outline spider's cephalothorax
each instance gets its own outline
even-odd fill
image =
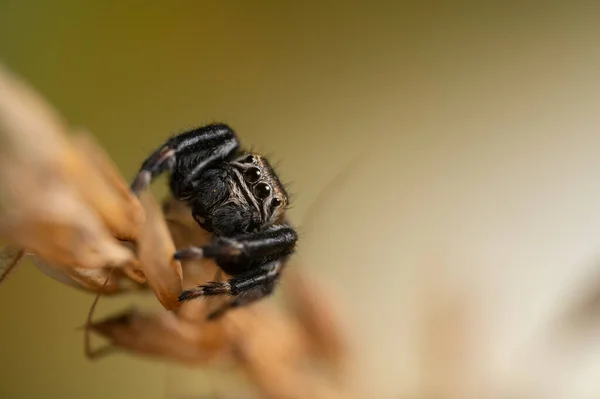
[[[212,282],[183,292],[179,299],[183,301],[206,296],[223,295],[231,297],[225,306],[212,314],[213,319],[231,308],[249,304],[272,293],[287,260],[293,252],[297,239],[297,234],[293,227],[286,222],[285,211],[288,204],[287,193],[267,159],[257,154],[241,151],[239,142],[233,130],[225,124],[212,124],[173,136],[162,146],[149,156],[143,164],[131,187],[136,196],[163,172],[170,172],[170,188],[174,197],[188,204],[194,218],[200,226],[214,235],[212,242],[204,247],[193,247],[179,250],[173,255],[178,259],[206,257],[213,258],[219,267],[233,278],[225,282]]]

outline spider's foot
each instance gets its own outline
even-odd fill
[[[206,284],[192,289],[186,290],[181,293],[179,297],[179,301],[185,301],[190,300],[201,297],[222,295],[226,295],[231,294],[231,285],[226,282],[210,282]]]

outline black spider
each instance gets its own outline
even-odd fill
[[[254,153],[242,151],[236,133],[227,124],[211,124],[175,135],[146,159],[131,186],[132,191],[137,195],[149,186],[156,177],[165,172],[170,172],[170,189],[175,198],[188,204],[194,218],[203,229],[213,233],[213,240],[209,245],[178,250],[173,256],[179,260],[205,257],[214,259],[219,267],[233,278],[225,282],[213,282],[182,292],[178,300],[183,301],[206,296],[225,295],[231,298],[227,303],[209,316],[213,320],[232,308],[246,305],[270,295],[274,290],[285,264],[294,251],[298,236],[294,228],[286,221],[285,212],[289,200],[284,187],[266,158]]]

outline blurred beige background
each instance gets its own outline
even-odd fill
[[[600,343],[591,323],[573,339],[553,323],[597,269],[600,247],[600,12],[568,1],[561,6],[521,5],[496,7],[455,5],[419,6],[357,3],[191,2],[123,4],[119,2],[25,2],[0,0],[0,58],[39,89],[73,124],[93,131],[127,177],[131,177],[146,154],[171,133],[213,120],[230,122],[247,145],[272,155],[296,199],[291,215],[303,234],[298,260],[333,283],[363,361],[357,365],[374,398],[391,398],[416,392],[420,384],[480,381],[489,391],[529,393],[529,397],[577,399],[599,397]],[[165,398],[173,390],[175,370],[160,362],[120,355],[92,364],[83,357],[81,331],[92,298],[61,285],[26,264],[0,288],[0,398]],[[102,300],[100,314],[125,307],[137,300]],[[426,324],[431,305],[449,317],[446,323]]]

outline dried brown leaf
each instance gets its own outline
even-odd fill
[[[418,301],[420,308],[419,325],[419,348],[420,360],[417,366],[424,378],[419,387],[419,397],[426,399],[468,399],[481,397],[479,382],[476,378],[471,378],[474,368],[470,348],[476,341],[476,314],[475,301],[471,299],[471,294],[458,285],[453,285],[452,277],[444,274],[451,268],[431,268],[423,267],[418,281],[419,293]]]
[[[70,169],[74,176],[73,180],[86,203],[93,207],[102,218],[114,236],[124,240],[134,240],[139,234],[143,221],[144,215],[142,207],[138,199],[131,191],[114,164],[90,134],[79,134],[73,138],[74,149],[88,162],[81,162],[79,167]]]
[[[304,273],[300,272],[298,268],[290,268],[283,280],[283,284],[289,305],[290,315],[295,318],[305,333],[315,356],[322,358],[334,366],[339,366],[343,365],[350,350],[349,345],[341,328],[341,321],[331,302],[332,298],[321,289]]]
[[[153,314],[144,314],[134,310],[129,310],[113,317],[91,324],[91,330],[108,339],[113,345],[141,355],[155,357],[195,365],[221,361],[231,361],[229,337],[223,333],[222,327],[217,323],[208,323],[201,328],[196,324],[179,319],[174,313],[164,312]]]
[[[31,252],[51,263],[74,267],[96,268],[127,263],[133,259],[133,255],[116,240],[102,222],[95,209],[84,201],[73,177],[85,162],[68,140],[67,127],[58,114],[33,90],[23,82],[0,66],[0,183],[3,196],[0,217],[0,236],[7,242]]]
[[[67,285],[90,292],[109,295],[143,289],[142,283],[130,278],[126,272],[126,267],[117,269],[110,273],[111,268],[101,268],[97,269],[81,268],[76,268],[53,265],[43,260],[36,257],[32,257],[33,264],[42,272],[55,280]]]
[[[65,133],[68,129],[63,121],[53,108],[48,106],[44,99],[16,76],[10,72],[0,64],[0,150],[4,164],[8,160],[23,163],[31,162],[31,169],[39,169],[43,167],[50,167],[54,169],[62,169],[61,165],[69,161],[73,154],[71,150]]]
[[[290,399],[349,399],[354,397],[351,392],[347,392],[338,386],[331,384],[315,375],[310,373],[303,373],[296,370],[292,370],[278,363],[272,362],[270,358],[258,355],[247,359],[242,363],[243,368],[258,388],[264,397],[270,399],[279,399],[283,398]]]
[[[292,399],[308,398],[323,399],[352,397],[339,386],[332,381],[328,380],[311,368],[310,349],[303,330],[287,315],[269,308],[265,305],[261,308],[254,308],[238,315],[230,314],[228,329],[237,328],[239,332],[236,342],[236,352],[239,366],[243,369],[263,395],[268,398],[288,398]]]
[[[146,277],[141,269],[138,260],[136,262],[126,265],[122,268],[123,273],[130,279],[140,284],[145,284],[147,281]]]
[[[23,247],[37,256],[53,264],[59,264],[71,267],[94,268],[123,265],[133,260],[133,254],[112,237],[97,218],[67,187],[61,186],[50,187],[46,186],[48,190],[43,193],[32,192],[26,193],[19,205],[14,205],[0,217],[0,236],[7,242],[13,245]],[[39,202],[33,200],[29,195],[36,195]]]

